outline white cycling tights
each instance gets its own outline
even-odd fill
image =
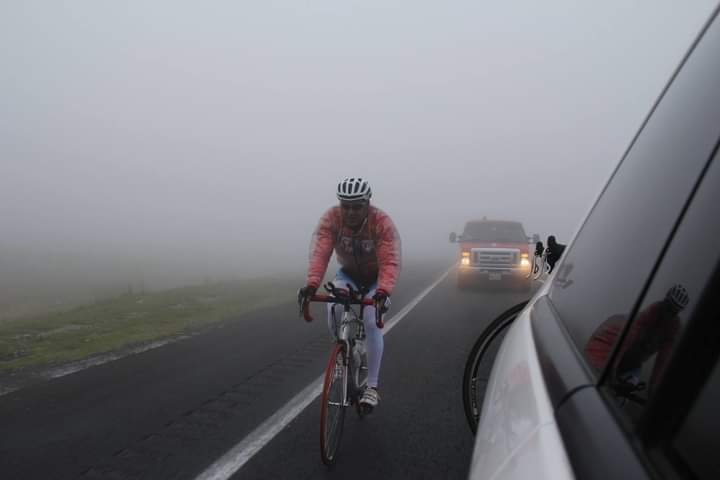
[[[365,327],[366,341],[368,376],[368,387],[378,387],[380,369],[384,347],[384,343],[382,331],[377,326],[375,320],[375,308],[371,306],[365,306],[363,312],[363,322]],[[333,334],[333,324],[331,307],[328,303],[328,327]],[[336,319],[340,320],[343,312],[342,307],[336,305]]]
[[[378,387],[380,369],[384,347],[384,343],[382,331],[377,326],[375,320],[375,308],[372,306],[365,306],[363,310],[363,322],[365,327],[368,370],[368,387]],[[356,288],[353,282],[340,270],[333,282],[336,287],[341,288],[347,288],[348,282]],[[332,335],[334,329],[332,317],[331,304],[328,304],[328,326]],[[336,317],[339,321],[342,317],[342,306],[335,306]],[[372,297],[375,293],[376,285],[372,285],[367,297]],[[386,305],[389,309],[390,304],[390,300],[388,299]]]

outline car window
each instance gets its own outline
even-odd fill
[[[510,222],[467,222],[463,235],[463,240],[473,240],[491,242],[527,242],[527,238],[521,224]]]
[[[717,205],[720,200],[720,157],[716,156],[695,195],[676,232],[648,289],[640,308],[628,326],[616,351],[604,385],[606,392],[618,400],[614,403],[632,420],[638,419],[646,403],[654,393],[671,358],[673,349],[689,319],[693,318],[696,307],[706,289],[711,283],[713,273],[720,263],[720,249],[717,242],[720,237],[720,217],[717,213]],[[599,326],[588,342],[585,349],[586,355],[602,355],[597,361],[605,363],[611,350],[604,348],[608,343],[614,344],[613,333],[618,333],[611,319]]]
[[[720,22],[715,22],[672,83],[613,176],[558,268],[549,295],[560,317],[579,351],[583,353],[593,372],[598,373],[604,368],[606,358],[586,349],[588,341],[602,323],[620,332],[633,310],[702,170],[713,152],[720,130],[720,56],[716,47],[720,44]],[[611,349],[614,336],[607,337]]]

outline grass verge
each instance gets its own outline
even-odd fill
[[[121,350],[129,346],[190,333],[228,318],[292,300],[299,281],[291,279],[255,279],[186,287],[146,294],[130,294],[65,311],[0,322],[0,375],[12,374],[25,369],[59,365],[83,359],[94,355]]]

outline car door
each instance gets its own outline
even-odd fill
[[[720,132],[720,24],[716,11],[701,41],[693,48],[640,131],[558,265],[547,296],[534,302],[532,313],[534,333],[553,403],[557,406],[574,390],[585,385],[595,384],[602,370],[590,366],[581,353],[582,347],[600,323],[613,316],[629,318],[633,315],[659,258],[670,240],[679,220],[715,149]]]
[[[693,192],[693,197],[659,263],[635,313],[623,328],[605,361],[606,366],[597,383],[576,390],[557,408],[556,417],[573,469],[580,478],[687,478],[720,479],[720,418],[715,411],[720,395],[720,367],[717,362],[720,352],[720,300],[717,294],[720,289],[720,216],[716,213],[720,199],[720,155],[716,155],[701,183]],[[628,394],[622,375],[626,370],[634,370],[637,377],[633,383],[641,388]],[[681,291],[681,306],[675,306],[668,294]]]
[[[527,355],[532,355],[542,377],[539,404],[551,405],[565,452],[558,452],[559,442],[543,442],[522,459],[534,459],[537,473],[554,458],[568,458],[575,474],[580,478],[651,478],[658,475],[657,466],[670,456],[666,448],[657,460],[646,460],[660,450],[650,420],[669,410],[650,406],[630,423],[625,410],[618,409],[606,383],[623,348],[623,341],[633,324],[664,284],[652,290],[662,266],[683,234],[694,231],[688,216],[702,211],[699,193],[720,191],[710,176],[703,182],[717,151],[720,134],[720,23],[716,9],[639,131],[552,275],[550,284],[541,290],[507,335],[492,374],[484,409],[493,395],[503,397],[497,389],[510,374],[503,375],[505,347],[518,335],[529,314],[532,341],[522,343]],[[703,397],[697,392],[704,383],[696,378],[690,391],[697,395],[685,401],[698,412],[694,417],[675,416],[675,431],[663,433],[666,445],[674,439],[698,438],[691,435],[679,436],[678,431],[696,426],[715,390],[703,390]],[[479,472],[494,472],[502,478],[520,478],[505,466],[519,462],[516,449],[503,455],[481,457],[476,446],[470,477]],[[604,355],[589,355],[587,343],[605,321],[615,326],[616,335]],[[479,426],[478,437],[488,439],[483,445],[492,445],[496,434],[512,432],[489,421]],[[657,403],[668,402],[662,391],[670,381],[658,385]],[[712,252],[705,267],[714,269],[717,253]],[[680,344],[684,343],[694,328],[687,327]],[[679,368],[671,362],[667,375]],[[691,450],[687,441],[683,445],[685,454]],[[709,378],[716,374],[700,369]],[[672,455],[680,455],[678,446]]]
[[[574,471],[581,478],[650,478],[657,475],[657,462],[648,462],[645,453],[637,453],[639,438],[646,442],[639,452],[651,451],[654,441],[648,415],[641,411],[631,423],[626,409],[618,413],[614,398],[609,397],[609,379],[616,367],[613,363],[624,347],[621,339],[631,337],[632,325],[667,286],[653,283],[682,233],[691,231],[689,216],[696,210],[718,217],[713,211],[703,210],[695,197],[700,191],[719,192],[720,188],[709,174],[720,136],[720,25],[716,11],[636,137],[558,266],[547,296],[536,299],[531,310],[533,334],[549,395],[556,410],[557,422]],[[613,326],[615,334],[604,357],[587,349],[588,342],[603,324]],[[701,253],[711,271],[715,267],[717,246]],[[718,236],[707,223],[706,227],[716,244]],[[658,402],[667,397],[658,392]],[[696,268],[687,274],[698,274]]]

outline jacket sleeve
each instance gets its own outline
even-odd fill
[[[379,267],[378,280],[378,289],[383,290],[389,294],[393,293],[401,268],[401,241],[396,228],[389,216],[384,213],[378,221],[377,230],[377,236],[378,236],[376,248]]]
[[[318,287],[322,281],[328,265],[334,246],[334,235],[332,229],[332,208],[323,214],[311,238],[310,249],[309,264],[306,283],[311,286]]]

